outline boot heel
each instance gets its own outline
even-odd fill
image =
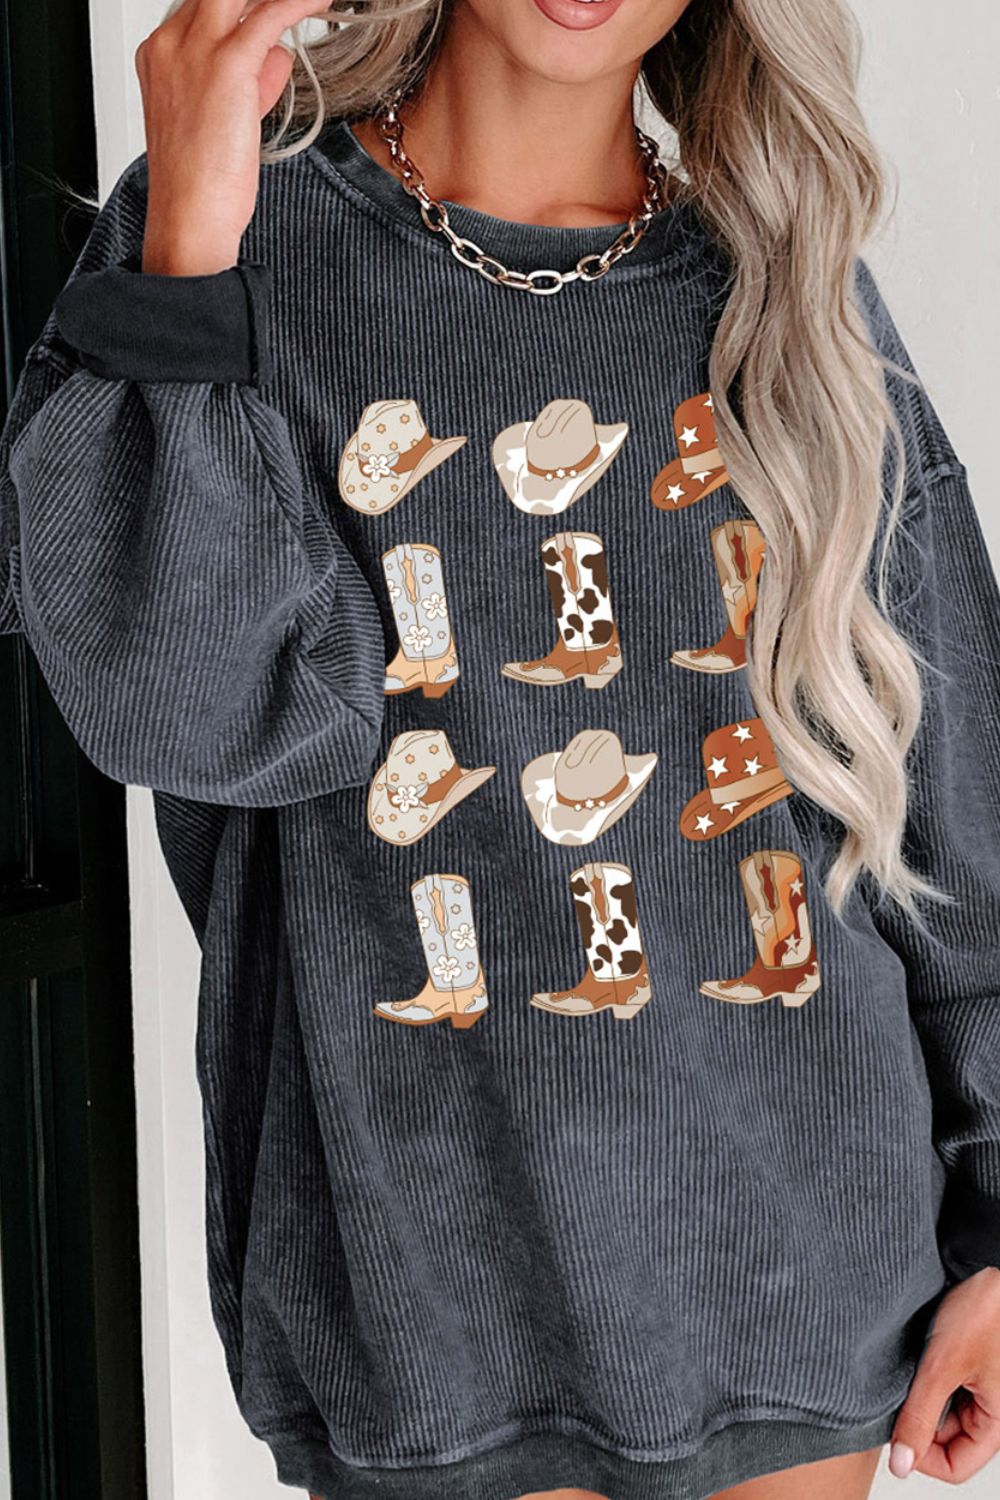
[[[588,689],[595,690],[603,688],[613,679],[609,676],[585,675],[583,679],[585,685]]]
[[[426,683],[421,685],[421,689],[424,697],[431,699],[438,699],[444,696],[453,685],[453,680],[441,683]]]
[[[647,1001],[643,1001],[635,1005],[612,1005],[611,1010],[616,1020],[627,1020],[636,1016],[643,1008]]]
[[[486,1013],[486,1008],[472,1012],[452,1013],[451,1018],[451,1023],[454,1029],[468,1029],[472,1027],[480,1017]]]
[[[782,994],[782,1005],[787,1008],[801,1008],[811,996],[807,995],[796,995]]]

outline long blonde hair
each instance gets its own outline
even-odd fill
[[[888,175],[867,131],[856,100],[861,33],[844,0],[694,0],[672,30],[644,59],[639,86],[677,136],[676,174],[733,261],[733,285],[710,348],[709,373],[719,444],[733,486],[760,526],[768,549],[748,642],[750,686],[789,780],[838,819],[846,831],[826,876],[826,894],[837,913],[862,871],[914,916],[916,894],[938,894],[908,867],[901,852],[908,797],[906,755],[921,716],[921,687],[914,654],[886,617],[884,584],[887,553],[906,485],[902,435],[886,393],[884,370],[915,379],[873,348],[854,297],[856,255],[883,218]],[[262,151],[266,161],[300,150],[318,135],[327,111],[348,117],[371,113],[396,89],[416,86],[433,57],[453,0],[369,0],[334,18],[319,41],[300,42],[289,85],[274,113],[280,123]],[[897,456],[875,598],[868,592],[868,568],[884,511],[882,464],[887,433]],[[728,396],[739,374],[739,421]]]

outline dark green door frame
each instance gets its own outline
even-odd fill
[[[124,789],[100,775],[77,748],[53,704],[23,637],[0,637],[0,1254],[13,1500],[141,1500],[145,1493],[135,1139]],[[92,193],[97,173],[87,0],[6,0],[0,15],[0,250],[2,256],[3,398],[5,411],[27,348],[40,329],[88,232],[90,219],[57,190],[58,181]]]

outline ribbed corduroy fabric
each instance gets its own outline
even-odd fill
[[[305,153],[266,168],[238,267],[214,277],[148,277],[141,272],[146,158],[122,174],[24,367],[4,435],[2,627],[24,631],[74,736],[107,775],[154,788],[160,842],[203,950],[197,1059],[204,1101],[212,1304],[243,1417],[272,1448],[281,1479],[333,1500],[510,1500],[525,1492],[574,1485],[620,1500],[696,1500],[755,1475],[884,1442],[943,1287],[1000,1258],[1000,782],[994,750],[1000,689],[998,591],[962,467],[924,390],[888,379],[907,447],[907,503],[894,569],[898,619],[928,658],[926,714],[915,749],[910,858],[957,898],[919,934],[859,886],[841,923],[825,904],[821,882],[840,831],[822,810],[783,784],[756,722],[740,654],[760,561],[751,520],[713,452],[706,357],[727,290],[727,265],[691,205],[668,206],[633,255],[601,281],[540,299],[494,287],[456,263],[397,184],[337,121]],[[453,205],[455,226],[513,265],[567,265],[615,232],[511,225]],[[877,347],[913,368],[867,265],[858,261],[857,293]]]

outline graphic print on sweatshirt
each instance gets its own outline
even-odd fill
[[[386,760],[376,771],[371,784],[368,801],[368,823],[372,831],[386,842],[406,846],[419,841],[456,806],[495,774],[496,767],[464,768],[458,763],[445,731],[418,729],[397,735],[391,743]]]
[[[700,987],[701,993],[722,1001],[743,1005],[759,1003],[780,997],[784,1007],[801,1007],[820,987],[819,969],[806,902],[804,875],[800,858],[787,850],[765,850],[754,852],[739,862],[739,873],[756,950],[752,966],[738,978],[705,980]]]
[[[419,690],[428,698],[441,698],[459,678],[459,666],[447,603],[441,555],[437,548],[428,543],[401,543],[382,555],[382,563],[400,647],[386,669],[384,692],[387,697]]]
[[[557,532],[541,543],[543,571],[555,620],[555,643],[544,657],[501,664],[503,676],[535,686],[557,686],[579,680],[592,689],[603,688],[624,669],[602,538],[592,532]],[[625,816],[646,788],[659,760],[655,750],[628,754],[611,729],[583,728],[564,747],[535,757],[521,771],[521,796],[540,835],[566,848],[591,844]],[[586,960],[584,975],[572,989],[532,994],[532,1006],[564,1015],[585,1015],[609,1007],[617,1019],[632,1018],[651,998],[650,976],[639,933],[633,873],[628,865],[596,862],[572,871],[570,882]],[[701,992],[729,1003],[748,1004],[779,996],[785,1006],[801,1006],[820,986],[799,858],[788,851],[763,850],[738,865],[757,953],[752,967],[739,977],[705,980]],[[599,480],[623,443],[629,425],[598,429],[586,402],[551,401],[534,421],[509,427],[494,441],[494,464],[513,503],[526,512],[565,509]],[[377,1002],[375,1014],[413,1026],[450,1018],[455,1027],[468,1027],[487,1007],[468,883],[462,876],[429,875],[411,887],[429,977],[423,989],[409,1000]],[[496,773],[496,766],[463,767],[443,729],[414,729],[395,736],[369,787],[367,823],[375,836],[398,847],[414,844]],[[399,646],[384,675],[386,696],[418,691],[431,698],[443,696],[460,677],[440,552],[431,542],[400,542],[381,556]],[[762,721],[755,716],[713,730],[701,743],[705,785],[691,796],[679,816],[679,833],[690,842],[709,842],[792,792]],[[746,637],[766,548],[754,521],[733,518],[711,529],[709,538],[727,621],[716,645],[676,650],[671,663],[707,674],[729,673],[746,665]],[[417,458],[402,483],[409,488],[467,439],[431,439],[413,402],[369,405],[345,455],[357,459],[361,434],[373,427],[390,454],[398,451],[397,433],[413,419],[418,423]],[[704,468],[672,461],[707,492],[727,481],[716,460],[710,396],[682,403],[674,414],[678,440]],[[387,477],[400,471],[382,449],[365,459],[365,468]],[[565,452],[531,446],[533,438],[560,444],[574,438],[575,462]],[[675,509],[693,501],[674,497]],[[594,439],[577,453],[583,437]]]
[[[535,993],[531,997],[531,1005],[556,1014],[571,1017],[592,1015],[609,1008],[616,1020],[634,1019],[652,997],[649,975],[639,930],[633,873],[626,865],[614,863],[588,863],[570,873],[570,884],[587,966],[580,981],[568,990]]]
[[[650,499],[658,509],[672,511],[684,509],[703,499],[728,481],[728,474],[717,445],[713,398],[708,392],[682,401],[675,410],[673,423],[678,455],[667,462],[657,474],[650,488]]]
[[[706,785],[690,799],[680,814],[680,832],[689,840],[702,842],[716,838],[745,821],[759,811],[792,794],[793,790],[778,763],[777,754],[770,736],[759,717],[751,717],[744,721],[724,726],[705,737],[701,748]]]
[[[450,1020],[453,1029],[469,1029],[488,1008],[488,998],[480,960],[469,883],[463,876],[450,874],[428,874],[411,886],[411,895],[428,978],[421,990],[410,998],[396,1001],[379,1001],[374,1007],[374,1014],[404,1025],[417,1026]]]
[[[580,680],[591,689],[605,688],[622,668],[622,656],[611,602],[604,546],[601,538],[591,533],[560,532],[545,540],[541,546],[544,572],[556,621],[557,641],[547,655],[535,660],[505,663],[500,670],[508,678],[539,686],[552,686]]]
[[[563,512],[596,484],[618,454],[630,427],[627,422],[605,425],[595,424],[591,408],[582,400],[558,399],[550,401],[532,421],[517,422],[503,430],[493,442],[492,461],[507,495],[518,509],[530,514],[549,515]]]
[[[643,792],[658,762],[656,753],[626,755],[618,736],[608,730],[586,728],[573,737],[562,751],[543,754],[524,767],[521,779],[522,796],[538,830],[556,845],[577,846],[591,843],[623,816]]]
[[[466,436],[439,438],[432,437],[414,400],[380,400],[366,406],[355,431],[344,446],[338,470],[338,490],[345,503],[364,514],[381,515],[401,501],[419,481],[451,456],[467,442]]]
[[[716,675],[732,672],[746,666],[746,642],[749,619],[757,600],[758,581],[765,553],[764,537],[754,521],[737,519],[724,522],[710,532],[710,543],[725,608],[726,626],[721,636],[713,646],[674,650],[670,658],[672,664],[703,673]]]

